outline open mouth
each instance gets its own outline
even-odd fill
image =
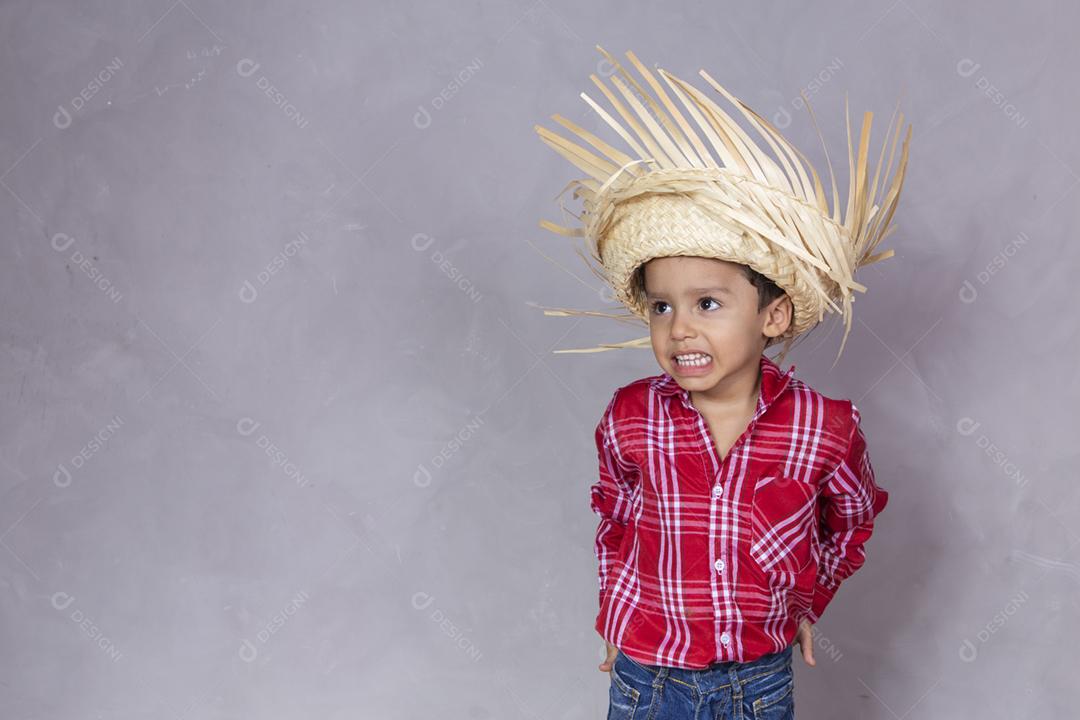
[[[712,357],[706,353],[694,352],[693,353],[677,354],[672,357],[679,368],[691,368],[708,366],[712,361]]]

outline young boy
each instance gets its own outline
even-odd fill
[[[833,182],[834,212],[830,214],[817,174],[771,125],[702,73],[716,89],[735,104],[781,159],[778,165],[718,106],[690,85],[661,70],[660,75],[699,126],[698,134],[651,73],[627,52],[656,97],[600,49],[625,81],[611,77],[625,104],[592,76],[627,126],[583,96],[639,155],[638,161],[560,116],[552,116],[602,155],[538,127],[544,140],[592,177],[577,182],[585,207],[580,231],[541,223],[556,232],[589,237],[600,271],[620,301],[650,328],[647,340],[663,372],[617,388],[595,430],[600,480],[591,486],[591,507],[600,519],[594,543],[599,566],[599,611],[594,625],[608,647],[601,670],[610,672],[609,717],[793,717],[792,647],[797,642],[807,663],[813,666],[812,629],[839,587],[865,560],[864,546],[889,495],[876,484],[855,404],[822,395],[762,354],[775,341],[790,344],[841,302],[849,330],[852,290],[866,291],[853,278],[854,269],[892,254],[869,254],[888,230],[906,166],[910,126],[890,188],[880,164],[870,187],[866,171],[869,113],[852,166],[846,218],[841,224]],[[590,350],[645,345],[644,338]],[[874,204],[880,176],[883,208]],[[550,314],[599,314],[554,309]]]

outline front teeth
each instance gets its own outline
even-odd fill
[[[711,361],[711,357],[709,355],[701,353],[692,353],[690,354],[674,356],[679,365],[690,366],[702,366],[706,365]]]

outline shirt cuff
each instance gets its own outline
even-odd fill
[[[816,624],[827,606],[831,601],[835,595],[836,589],[827,587],[818,581],[815,586],[811,607],[806,617],[812,624]]]

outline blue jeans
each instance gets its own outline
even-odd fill
[[[697,720],[794,720],[794,686],[792,664],[792,645],[783,651],[766,655],[749,663],[721,662],[697,670],[641,664],[619,650],[611,671],[608,720],[674,720],[683,718]]]

